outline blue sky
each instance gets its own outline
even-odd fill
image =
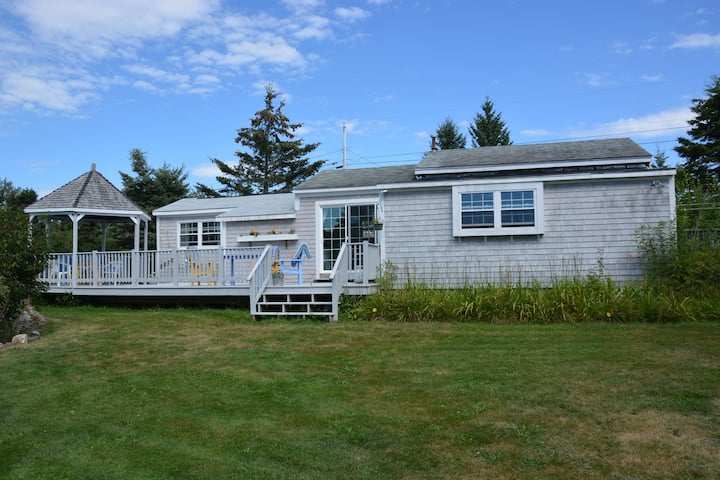
[[[0,11],[0,177],[44,195],[89,170],[91,164],[120,188],[119,170],[131,174],[128,152],[135,147],[146,152],[150,166],[184,166],[190,181],[215,185],[211,157],[234,162],[235,135],[263,105],[264,84],[271,81],[286,98],[285,114],[304,125],[299,134],[305,141],[322,143],[310,159],[327,159],[327,169],[342,165],[343,123],[347,129],[347,159],[349,168],[418,162],[429,147],[429,136],[447,116],[465,129],[488,95],[505,121],[515,144],[629,136],[653,153],[659,148],[676,161],[675,138],[686,134],[692,98],[702,97],[712,75],[720,75],[720,6],[715,0],[531,1],[318,0],[245,1],[207,0],[1,0]]]

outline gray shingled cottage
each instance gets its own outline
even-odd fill
[[[431,151],[417,164],[360,169],[324,170],[298,187],[292,193],[217,199],[184,199],[156,210],[158,251],[143,262],[144,277],[131,276],[131,284],[139,295],[144,285],[186,295],[199,294],[249,295],[252,314],[326,314],[336,319],[339,294],[371,292],[378,267],[386,261],[396,265],[400,282],[411,280],[438,287],[454,287],[476,282],[542,282],[600,272],[622,283],[640,278],[642,267],[635,236],[641,226],[673,221],[675,213],[674,170],[650,169],[651,155],[630,139],[602,140]],[[285,272],[283,286],[272,286],[270,275],[274,269]]]

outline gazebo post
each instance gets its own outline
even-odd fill
[[[132,284],[137,285],[138,281],[139,271],[140,229],[141,219],[137,216],[130,217],[134,224],[134,246],[132,256]]]
[[[71,268],[72,277],[71,284],[72,287],[77,287],[77,282],[79,274],[78,267],[79,235],[79,221],[86,215],[81,213],[68,213],[73,225],[72,251]]]

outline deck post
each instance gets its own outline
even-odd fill
[[[99,274],[100,270],[98,262],[98,253],[95,249],[92,252],[92,259],[91,263],[92,267],[91,269],[92,273],[92,286],[99,286]]]
[[[131,271],[132,285],[134,286],[138,285],[139,263],[139,254],[138,250],[133,250],[131,253]]]

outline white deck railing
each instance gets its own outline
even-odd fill
[[[264,251],[264,247],[240,247],[232,248],[144,251],[106,252],[83,252],[75,255],[68,253],[50,253],[48,264],[38,279],[52,286],[64,287],[124,285],[176,285],[189,284],[227,286],[247,286],[249,274]]]

